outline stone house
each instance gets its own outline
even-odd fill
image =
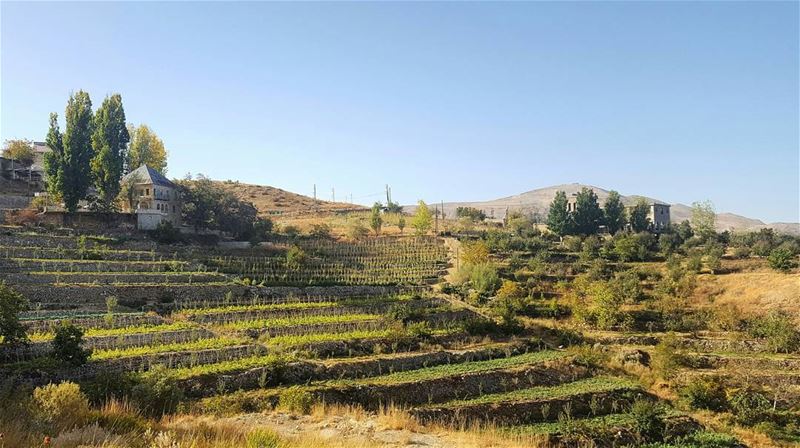
[[[143,164],[123,177],[122,183],[127,184],[131,192],[128,196],[131,200],[130,204],[125,204],[126,211],[135,213],[137,217],[137,227],[142,230],[148,230],[155,229],[162,222],[169,222],[176,227],[181,227],[182,200],[178,186],[157,171]]]
[[[649,212],[648,217],[651,223],[651,230],[655,232],[659,232],[666,229],[670,226],[670,205],[662,202],[654,202],[649,205]]]

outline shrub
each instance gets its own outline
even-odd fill
[[[716,411],[724,411],[727,407],[727,398],[724,380],[718,376],[696,378],[684,386],[680,391],[680,395],[692,408],[699,409],[706,409]]]
[[[605,365],[608,360],[608,355],[602,351],[594,348],[588,344],[582,344],[580,345],[573,345],[568,348],[567,352],[574,356],[574,363],[587,367],[594,368],[599,368]]]
[[[149,415],[156,416],[174,412],[184,395],[182,390],[177,384],[173,377],[170,376],[167,368],[162,365],[156,365],[147,372],[141,375],[137,378],[138,382],[132,387],[131,394],[132,398],[143,412]]]
[[[732,393],[728,400],[730,407],[735,419],[739,424],[751,426],[762,421],[766,420],[771,409],[771,402],[764,394],[759,391],[745,388]]]
[[[800,332],[794,324],[791,317],[781,312],[773,312],[767,315],[754,318],[750,320],[747,325],[747,331],[750,336],[765,340],[769,350],[777,353],[781,352],[786,353],[790,353],[800,349]]]
[[[773,269],[782,272],[787,272],[797,267],[797,262],[795,259],[795,255],[789,250],[785,248],[778,248],[771,251],[768,257],[769,266]]]
[[[664,414],[664,408],[659,404],[651,400],[640,398],[635,400],[630,409],[629,413],[633,420],[633,429],[638,436],[643,440],[661,440],[665,429]]]
[[[619,297],[624,303],[632,304],[638,302],[644,298],[644,293],[639,279],[639,275],[633,270],[630,270],[615,274],[615,276],[610,282],[610,286],[615,295]]]
[[[63,382],[59,384],[49,384],[35,389],[33,393],[34,402],[39,413],[46,422],[61,430],[72,428],[85,422],[89,415],[89,404],[85,395],[80,391],[80,387],[76,384],[71,382]]]
[[[308,391],[298,386],[292,386],[280,392],[278,405],[280,408],[290,412],[305,414],[309,413],[313,404],[313,397]]]
[[[180,230],[172,225],[172,223],[168,221],[162,221],[157,227],[156,229],[150,231],[149,234],[151,238],[161,244],[174,244],[182,241],[182,236]]]
[[[745,246],[738,246],[733,248],[733,250],[732,254],[734,258],[741,259],[745,259],[750,257],[751,253],[752,252],[750,248]]]
[[[306,259],[306,254],[299,246],[293,245],[287,250],[285,259],[286,265],[289,269],[297,270],[302,266]]]
[[[91,352],[90,350],[85,350],[82,346],[84,330],[66,321],[56,328],[54,338],[52,342],[54,357],[63,362],[75,366],[79,366],[86,363]]]
[[[286,225],[283,229],[283,233],[288,237],[293,239],[297,237],[300,233],[300,231],[298,227],[293,225]]]
[[[461,251],[461,261],[465,264],[470,264],[475,265],[487,263],[489,260],[489,249],[486,243],[482,240],[478,240],[473,242],[466,242],[462,244]]]
[[[354,220],[349,226],[347,232],[348,237],[353,240],[357,241],[366,238],[369,234],[369,229],[362,223],[358,220]]]
[[[473,266],[470,273],[469,279],[472,286],[480,295],[491,295],[499,285],[500,281],[496,267],[491,263],[482,263]]]
[[[24,326],[19,322],[19,313],[27,309],[27,302],[20,294],[15,291],[4,282],[0,281],[0,337],[2,337],[2,344],[14,344],[28,340]]]
[[[651,367],[655,375],[663,379],[670,379],[684,363],[684,357],[681,352],[677,337],[671,333],[662,338],[660,342],[654,348],[651,359]]]
[[[282,441],[279,435],[274,430],[262,428],[257,428],[248,433],[246,437],[246,444],[247,448],[279,448],[286,446]]]
[[[331,228],[328,224],[324,223],[320,223],[318,224],[312,224],[310,232],[309,230],[309,235],[316,238],[331,238]]]

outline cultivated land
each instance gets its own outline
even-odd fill
[[[3,446],[38,446],[43,436],[52,436],[52,446],[637,446],[664,441],[680,447],[789,446],[797,442],[800,360],[796,346],[747,329],[747,318],[773,310],[797,312],[798,273],[774,273],[761,258],[735,259],[728,253],[713,272],[702,266],[700,276],[677,278],[675,263],[657,255],[636,263],[587,253],[586,244],[539,235],[532,226],[521,234],[476,222],[465,230],[462,222],[442,221],[442,236],[405,236],[387,219],[384,235],[356,241],[340,237],[275,234],[265,246],[239,250],[191,245],[158,245],[144,237],[125,238],[6,227],[0,233],[0,272],[7,283],[28,299],[32,308],[21,315],[30,344],[0,348],[3,398],[28,406],[18,394],[50,383],[77,382],[95,407],[84,419],[41,426],[24,424],[7,414],[28,412],[9,404],[2,415]],[[93,350],[86,364],[72,367],[51,356],[56,330],[66,320],[84,329],[83,347]],[[687,398],[686,385],[716,380],[728,398],[726,406],[700,409],[698,396],[713,394],[712,386]],[[752,409],[761,406],[758,396],[769,400],[763,416],[745,422],[733,398],[742,390],[751,391]],[[318,214],[311,218],[336,230],[366,216],[358,211],[347,214]],[[627,297],[608,310],[594,298],[606,280],[612,293]],[[497,276],[489,291],[474,266],[491,265]],[[258,195],[258,190],[242,184],[224,184],[244,195]],[[486,245],[486,253],[473,254],[475,244]],[[288,445],[258,444],[269,438]]]

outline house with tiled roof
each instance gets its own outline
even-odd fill
[[[182,202],[179,187],[156,170],[146,165],[142,165],[123,177],[122,184],[127,186],[129,202],[125,206],[128,212],[137,214],[138,228],[144,230],[155,229],[162,222],[169,222],[177,228],[181,225]]]

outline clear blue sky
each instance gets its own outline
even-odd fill
[[[735,2],[503,3],[1,3],[0,138],[44,139],[51,110],[62,114],[70,91],[86,89],[97,106],[106,94],[121,92],[129,122],[148,124],[162,137],[170,153],[169,176],[181,177],[187,172],[270,185],[309,195],[315,182],[321,197],[354,195],[356,202],[371,203],[387,182],[400,202],[486,200],[560,183],[580,182],[680,203],[711,199],[719,209],[769,221],[799,220],[798,3]]]

